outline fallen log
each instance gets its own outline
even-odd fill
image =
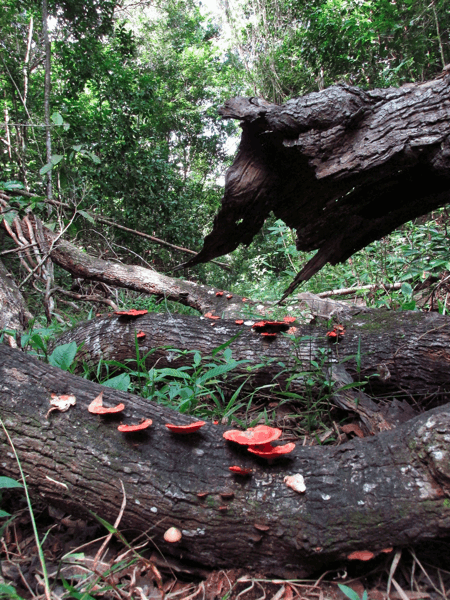
[[[132,320],[115,315],[85,322],[61,335],[57,341],[58,345],[75,341],[81,347],[79,356],[81,360],[95,366],[102,359],[123,362],[135,358],[135,332],[141,329],[146,335],[139,341],[141,357],[153,349],[147,360],[147,367],[179,367],[191,360],[189,356],[174,361],[170,349],[197,350],[204,356],[210,356],[215,349],[237,336],[229,346],[236,360],[248,360],[250,364],[264,363],[253,379],[253,385],[264,385],[273,381],[282,371],[289,372],[311,370],[311,360],[343,364],[355,380],[360,381],[368,377],[379,394],[387,394],[399,389],[418,397],[438,395],[445,401],[450,387],[450,318],[439,314],[408,311],[367,310],[342,313],[340,322],[345,326],[345,336],[336,344],[327,337],[327,325],[298,324],[292,337],[280,334],[273,338],[264,338],[252,328],[253,319],[238,325],[232,320],[216,320],[172,314],[147,314]],[[330,300],[319,300],[324,306]],[[246,373],[245,365],[241,372]]]
[[[297,231],[297,249],[306,251],[319,250],[294,279],[284,297],[303,281],[308,280],[328,262],[333,265],[343,261],[374,240],[379,239],[409,220],[447,204],[450,198],[450,139],[448,134],[450,97],[450,75],[446,72],[433,81],[406,85],[399,88],[364,90],[341,83],[319,92],[292,99],[280,106],[268,102],[261,98],[234,98],[227,101],[219,111],[223,118],[240,120],[242,135],[238,153],[226,176],[224,196],[212,230],[205,239],[203,249],[184,266],[190,266],[216,258],[237,248],[240,243],[248,246],[271,212]]]
[[[401,546],[450,534],[450,466],[448,440],[450,433],[450,404],[415,418],[396,429],[364,440],[356,439],[338,447],[296,447],[292,454],[270,465],[222,438],[224,428],[208,423],[197,433],[181,437],[168,432],[165,423],[188,424],[192,419],[132,395],[112,390],[39,362],[20,351],[0,345],[0,408],[2,419],[16,447],[30,489],[47,501],[75,514],[90,511],[113,523],[122,505],[122,482],[126,493],[126,505],[121,524],[122,531],[145,531],[162,552],[194,563],[221,568],[235,566],[259,569],[278,576],[303,577],[335,561],[344,561],[356,550],[380,551],[393,546]],[[103,390],[106,404],[126,403],[121,418],[90,415],[86,407]],[[77,404],[67,412],[47,414],[51,394],[75,394]],[[18,469],[3,433],[0,437],[2,474],[18,478]],[[117,430],[118,422],[136,422],[141,418],[153,418],[153,426],[145,432],[124,435]],[[284,477],[300,473],[305,479],[306,491],[299,494],[285,484]],[[183,533],[178,544],[165,543],[163,533],[174,525]],[[228,467],[236,464],[254,469],[251,476],[243,478],[230,472]]]

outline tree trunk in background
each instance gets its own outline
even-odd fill
[[[303,577],[334,561],[343,561],[353,550],[377,551],[450,534],[450,466],[448,440],[450,433],[450,409],[447,405],[415,418],[395,430],[364,439],[356,439],[338,447],[296,447],[293,453],[271,465],[221,438],[224,428],[209,423],[196,434],[176,436],[166,431],[165,422],[185,424],[193,420],[138,397],[103,387],[37,361],[20,351],[0,346],[0,407],[2,418],[14,442],[30,488],[48,502],[76,514],[91,510],[111,523],[117,518],[122,500],[121,482],[125,489],[127,503],[119,529],[147,531],[161,552],[215,568],[246,567],[285,577]],[[114,405],[122,401],[127,405],[122,416],[108,418],[91,415],[86,406],[103,390],[105,404]],[[78,403],[67,412],[47,414],[51,394],[75,394]],[[145,432],[124,435],[117,430],[118,422],[135,422],[144,417],[153,419],[153,426]],[[18,477],[17,466],[2,433],[2,474]],[[284,476],[302,473],[307,491],[301,495],[285,485]],[[171,525],[179,528],[184,536],[178,544],[165,544],[162,535]],[[253,475],[243,479],[231,474],[228,467],[236,464],[253,468]]]
[[[216,320],[172,314],[148,314],[132,320],[114,315],[85,322],[61,335],[56,343],[61,344],[73,341],[83,345],[79,352],[80,359],[94,366],[101,359],[123,361],[135,358],[135,332],[142,330],[146,335],[139,343],[141,357],[154,348],[158,349],[148,357],[147,367],[178,367],[192,360],[189,356],[175,361],[167,347],[183,350],[198,350],[203,356],[210,356],[213,350],[237,336],[230,346],[235,360],[248,359],[252,365],[264,363],[252,380],[252,385],[264,385],[273,381],[274,376],[285,370],[287,375],[276,380],[279,384],[296,369],[300,371],[311,370],[311,360],[343,363],[356,380],[374,376],[373,385],[379,394],[391,393],[395,390],[403,390],[408,394],[423,396],[442,395],[445,400],[450,386],[450,317],[437,314],[402,311],[367,310],[360,313],[343,315],[340,320],[346,330],[344,338],[337,345],[327,338],[325,325],[298,325],[293,339],[278,333],[277,338],[264,338],[251,327],[254,319],[241,325],[229,320]],[[246,373],[245,364],[240,372]],[[286,367],[278,366],[281,360]]]
[[[20,333],[27,324],[28,319],[32,318],[31,314],[28,310],[21,292],[13,280],[2,262],[0,260],[0,330],[14,330]]]

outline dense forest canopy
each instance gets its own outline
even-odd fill
[[[67,233],[87,240],[101,251],[136,258],[133,253],[162,270],[182,261],[182,257],[154,245],[151,249],[137,237],[104,227],[94,239],[89,232],[93,224],[82,215],[87,207],[128,227],[198,251],[203,237],[208,232],[222,193],[222,177],[231,159],[237,133],[234,124],[218,119],[217,108],[228,98],[238,95],[257,95],[275,103],[343,81],[365,88],[393,86],[434,77],[450,59],[450,16],[445,0],[358,1],[323,0],[305,3],[279,0],[226,0],[215,5],[212,14],[202,2],[169,0],[152,2],[48,2],[7,0],[0,17],[2,30],[0,71],[3,109],[2,150],[0,156],[3,182],[16,181],[33,194],[45,196],[51,178],[54,197],[77,207],[79,212]],[[251,248],[237,250],[230,259],[235,277],[213,266],[201,267],[191,274],[204,279],[211,275],[219,285],[238,285],[239,272],[246,278],[253,273],[277,278],[299,260],[290,229],[269,220]],[[43,13],[48,12],[48,54],[51,59],[47,68]],[[45,72],[49,77],[46,124]],[[67,214],[60,216],[60,224],[71,217]],[[48,218],[56,224],[55,211]]]

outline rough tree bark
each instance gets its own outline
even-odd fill
[[[224,118],[240,119],[243,131],[239,150],[234,163],[227,173],[222,207],[200,253],[185,264],[191,266],[230,252],[241,243],[248,245],[271,211],[289,226],[297,230],[297,249],[306,251],[320,249],[296,277],[288,292],[292,292],[299,283],[308,279],[328,262],[335,264],[409,220],[450,202],[450,77],[449,73],[436,80],[420,84],[409,84],[397,89],[380,89],[365,91],[342,84],[292,100],[281,106],[271,104],[259,98],[235,98],[226,102],[220,112]]]
[[[14,330],[21,332],[26,325],[28,321],[32,316],[28,310],[21,292],[10,275],[2,262],[0,260],[0,330]]]
[[[296,447],[290,457],[270,466],[222,439],[223,427],[208,424],[198,433],[182,437],[171,435],[163,425],[168,422],[184,424],[192,420],[137,397],[105,388],[36,361],[20,351],[0,346],[0,407],[2,418],[16,446],[29,486],[49,502],[75,513],[89,509],[111,522],[115,520],[122,502],[121,481],[125,488],[127,503],[120,529],[146,531],[163,552],[205,565],[217,567],[243,566],[283,576],[294,577],[304,576],[359,549],[376,552],[394,545],[399,546],[450,534],[450,456],[448,446],[450,431],[450,409],[448,405],[415,418],[395,430],[362,440],[357,439],[337,447]],[[142,417],[152,417],[154,426],[147,432],[124,435],[117,431],[118,419],[93,416],[87,410],[88,405],[102,389],[108,404],[126,403],[126,409],[120,420],[133,423]],[[77,403],[69,412],[47,414],[51,393],[76,395]],[[18,477],[17,467],[3,434],[0,438],[3,474]],[[306,482],[306,493],[300,495],[285,485],[284,476],[301,473]],[[184,534],[180,543],[168,546],[161,535],[171,526],[179,527]],[[240,479],[227,469],[235,463],[254,469],[251,477]]]
[[[196,350],[208,357],[213,350],[238,335],[230,346],[235,360],[244,359],[255,365],[261,363],[262,357],[268,363],[259,369],[252,383],[257,386],[269,383],[284,369],[277,364],[282,361],[290,375],[296,367],[300,371],[310,369],[311,360],[320,360],[323,349],[327,349],[329,363],[343,363],[354,378],[364,378],[373,376],[382,370],[384,376],[374,378],[374,386],[380,395],[400,389],[411,395],[423,396],[440,395],[446,400],[450,385],[450,318],[436,313],[401,312],[373,310],[341,318],[346,330],[345,337],[336,345],[326,337],[326,325],[298,325],[294,336],[295,342],[289,337],[279,335],[269,342],[251,328],[252,319],[241,325],[229,320],[212,320],[172,314],[148,314],[133,320],[113,315],[83,323],[61,335],[57,340],[58,344],[74,341],[79,345],[83,344],[79,352],[80,360],[96,365],[100,359],[123,361],[135,358],[135,332],[141,330],[147,335],[139,342],[141,356],[156,348],[147,360],[147,367],[178,367],[188,363],[190,356],[174,360],[169,348],[184,350]]]
[[[105,283],[113,286],[122,287],[174,301],[193,308],[204,314],[211,311],[219,311],[215,314],[231,317],[242,312],[243,300],[241,296],[233,296],[230,292],[224,291],[221,296],[216,296],[217,288],[166,276],[152,270],[134,265],[126,265],[117,261],[109,261],[92,256],[81,250],[73,244],[60,238],[56,234],[46,227],[34,215],[28,214],[28,222],[42,234],[38,238],[41,253],[50,257],[53,262],[57,264],[77,278],[84,278]],[[24,227],[24,237],[29,240],[29,230]],[[247,301],[247,305],[255,306],[254,302]]]

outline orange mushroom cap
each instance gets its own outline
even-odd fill
[[[182,536],[181,531],[178,529],[174,527],[170,527],[164,534],[164,540],[167,542],[171,543],[175,543],[181,540]]]
[[[249,428],[245,431],[233,430],[226,431],[223,435],[224,439],[243,445],[254,446],[267,444],[277,439],[281,436],[282,432],[280,429],[271,427],[264,425],[259,425],[253,428]]]
[[[287,323],[292,323],[296,321],[296,318],[292,316],[285,316],[283,319],[284,322]]]
[[[230,465],[229,470],[236,474],[242,475],[246,476],[251,474],[254,471],[250,468],[245,468],[235,465],[236,466],[231,466]]]
[[[192,433],[198,431],[201,427],[205,425],[205,421],[198,421],[188,425],[182,426],[172,424],[168,424],[164,425],[173,433],[184,434]]]
[[[132,424],[128,425],[126,424],[122,424],[118,426],[118,430],[121,432],[133,432],[143,430],[151,426],[152,425],[152,421],[151,419],[147,419],[138,424]]]
[[[88,407],[88,411],[93,414],[111,414],[121,412],[125,409],[125,404],[121,403],[114,407],[103,407],[103,390],[90,404]]]
[[[243,319],[239,319],[234,322],[238,325],[242,325],[244,323]]]
[[[365,551],[355,551],[346,557],[350,560],[354,560],[367,561],[372,559],[376,556],[372,552],[364,550]]]
[[[121,316],[126,316],[135,317],[149,313],[148,312],[148,310],[142,309],[144,310],[131,309],[130,310],[124,311],[114,311],[114,314]]]
[[[278,446],[274,446],[262,448],[256,447],[249,447],[248,450],[254,454],[263,458],[270,459],[292,452],[295,447],[295,443],[289,443],[284,445]]]

